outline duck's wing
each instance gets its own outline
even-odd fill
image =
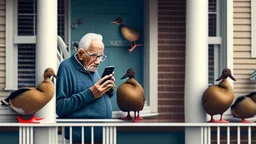
[[[15,91],[10,94],[7,99],[13,99],[19,95],[29,90],[31,90],[31,88],[22,88],[20,89]]]

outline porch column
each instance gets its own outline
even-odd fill
[[[57,67],[57,12],[57,0],[38,0],[37,9],[37,26],[36,49],[36,84],[39,84],[43,79],[44,70],[49,67],[53,68],[56,73]],[[36,128],[35,131],[34,140],[35,144],[57,144],[57,128],[40,128]],[[41,123],[56,123],[56,110],[55,105],[56,97],[54,96],[52,100],[43,108],[37,113],[37,117],[42,117]]]
[[[208,0],[186,0],[186,56],[185,79],[185,123],[195,123],[206,122],[206,115],[203,109],[201,102],[202,95],[205,90],[208,86]],[[186,128],[185,133],[185,138],[186,144],[201,144],[201,132],[200,128]]]

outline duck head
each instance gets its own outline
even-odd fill
[[[231,70],[229,68],[225,68],[222,72],[222,75],[217,79],[215,80],[218,81],[222,79],[226,79],[224,78],[230,77],[233,81],[237,81],[236,80],[231,73]]]
[[[120,17],[117,18],[113,21],[109,23],[116,24],[123,24],[123,19]]]
[[[133,68],[129,68],[131,69],[128,69],[126,73],[121,79],[128,78],[126,77],[133,78],[135,77],[135,70]]]
[[[51,76],[56,77],[54,78],[58,78],[53,69],[51,68],[47,68],[44,72],[44,78],[51,78]]]

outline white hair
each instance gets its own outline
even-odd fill
[[[82,37],[79,43],[79,48],[83,48],[84,50],[88,50],[91,44],[91,42],[95,40],[95,41],[99,41],[102,42],[103,46],[104,45],[103,43],[103,39],[102,35],[94,33],[88,33]]]

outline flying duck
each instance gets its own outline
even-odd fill
[[[227,77],[228,78],[229,76],[232,80],[236,81],[236,79],[232,76],[231,71],[231,70],[227,68],[223,70],[222,75],[215,81],[219,81],[222,80],[219,84],[208,87],[203,94],[202,100],[202,104],[204,109],[211,117],[210,123],[211,122],[229,122],[225,120],[223,120],[222,116],[225,111],[230,107],[234,99],[234,95],[232,87],[228,81]],[[213,116],[217,114],[219,114],[221,115],[220,120],[214,120]]]
[[[120,30],[124,38],[132,43],[132,47],[127,51],[131,52],[138,46],[142,46],[142,44],[136,44],[136,40],[138,40],[140,36],[140,32],[136,29],[130,26],[124,25],[123,23],[123,19],[120,17],[117,18],[112,22],[111,23],[120,25]]]
[[[129,77],[129,79],[120,85],[117,90],[117,102],[118,106],[120,109],[121,110],[128,113],[126,117],[122,118],[124,120],[132,120],[131,116],[130,115],[130,111],[134,111],[134,118],[133,122],[137,122],[141,120],[142,119],[139,114],[139,112],[143,109],[145,100],[144,94],[144,90],[140,84],[134,79],[135,75],[135,70],[131,68],[129,69],[128,69],[126,73],[121,79],[123,79],[127,77]],[[137,116],[136,114],[137,111]]]
[[[28,87],[21,88],[18,90],[12,92],[6,99],[1,101],[3,105],[8,105],[12,108],[11,109],[20,114],[21,116],[18,116],[17,117],[18,121],[22,123],[39,123],[39,120],[44,119],[35,117],[35,113],[45,106],[52,98],[54,95],[55,91],[55,87],[53,83],[50,78],[52,76],[56,78],[57,78],[56,74],[52,68],[47,68],[44,72],[44,79],[36,88]],[[32,115],[32,119],[24,119],[21,117],[23,115]]]

